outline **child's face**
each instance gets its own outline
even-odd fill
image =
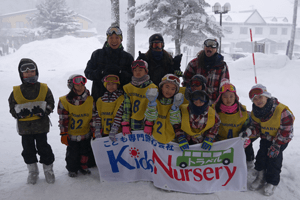
[[[85,86],[81,83],[79,84],[74,84],[74,86],[73,91],[78,95],[82,95],[85,90]]]
[[[137,67],[133,69],[133,76],[136,78],[140,78],[144,76],[145,75],[147,75],[147,73],[145,69],[140,67]]]
[[[264,96],[260,95],[257,95],[259,96],[255,96],[253,99],[253,102],[257,107],[262,108],[264,107],[267,102],[268,98]]]
[[[107,91],[111,93],[112,92],[116,91],[118,87],[118,84],[116,83],[111,82],[107,82],[106,89],[109,90]]]
[[[162,93],[165,98],[172,98],[175,94],[177,88],[175,84],[168,82],[164,84],[163,83],[162,89]]]
[[[232,92],[226,91],[226,92],[222,94],[221,99],[222,97],[222,101],[225,106],[232,106],[235,102],[235,98],[236,98],[234,93]]]
[[[199,100],[195,100],[194,102],[193,100],[194,105],[197,105],[195,106],[200,107],[204,105],[205,103]]]
[[[28,78],[32,77],[36,75],[36,70],[28,70],[25,72],[23,72],[23,78]]]
[[[202,85],[198,86],[196,85],[192,85],[191,87],[192,91],[197,91],[198,89],[198,91],[202,90]]]
[[[112,34],[112,35],[108,37],[107,41],[109,45],[112,49],[118,49],[121,43],[122,42],[120,37],[118,35],[114,34]]]

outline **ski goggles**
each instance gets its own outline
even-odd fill
[[[252,89],[251,89],[249,93],[249,97],[251,100],[256,96],[263,94],[264,91],[260,88],[254,88]]]
[[[198,87],[202,85],[202,82],[199,80],[192,80],[190,84],[191,87]]]
[[[208,39],[204,41],[204,45],[207,47],[216,48],[218,47],[218,42],[216,40],[210,39]]]
[[[122,32],[120,28],[118,27],[112,27],[108,28],[108,29],[106,33],[107,36],[109,36],[113,34],[114,33],[119,36],[122,35]]]
[[[148,70],[148,65],[145,61],[141,60],[135,60],[137,61],[133,61],[131,67],[133,71],[136,67],[145,68],[147,72]]]
[[[103,82],[108,82],[119,83],[120,85],[120,81],[118,76],[116,75],[108,75],[104,78]]]
[[[161,41],[156,41],[152,42],[153,49],[154,48],[162,48],[163,44]]]
[[[206,103],[209,101],[208,96],[202,91],[197,90],[197,91],[192,92],[191,96],[191,100],[194,101],[200,100],[201,102]]]
[[[236,88],[231,84],[227,84],[223,85],[220,89],[220,93],[225,93],[226,91],[235,92],[236,92]]]
[[[180,80],[177,76],[170,74],[165,75],[162,79],[162,81],[167,81],[174,82],[178,85],[180,85]]]
[[[22,73],[28,71],[28,70],[31,71],[36,70],[36,66],[34,64],[30,63],[26,63],[26,64],[21,65],[20,70]]]
[[[73,78],[73,83],[77,85],[81,84],[81,82],[84,86],[86,84],[87,80],[85,77],[81,76],[78,76]]]

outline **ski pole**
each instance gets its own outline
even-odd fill
[[[257,85],[257,79],[256,72],[255,63],[254,50],[252,36],[252,31],[250,28],[250,34],[251,42],[252,50],[253,64],[254,68],[255,82]]]

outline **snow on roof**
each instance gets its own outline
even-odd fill
[[[7,14],[0,15],[0,17],[3,17],[13,15],[26,13],[30,12],[34,12],[38,10],[36,9],[32,9],[28,10],[25,10],[11,13],[7,13]]]

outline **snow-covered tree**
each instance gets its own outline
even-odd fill
[[[49,38],[55,37],[59,37],[63,36],[67,34],[74,34],[75,31],[80,29],[80,23],[77,22],[76,18],[74,18],[78,15],[73,11],[69,9],[65,1],[66,0],[46,0],[40,4],[36,5],[39,12],[31,19],[37,24],[37,26],[41,27],[43,31],[42,32],[41,34]]]
[[[180,0],[182,1],[174,0],[151,0],[147,3],[144,3],[136,8],[136,14],[135,19],[138,21],[147,21],[146,26],[147,28],[152,29],[165,35],[169,35],[175,43],[175,54],[180,54],[180,48],[182,43],[186,44],[190,46],[195,46],[199,45],[206,38],[210,36],[219,37],[223,34],[220,26],[208,16],[204,9],[210,5],[203,0]]]
[[[120,14],[119,7],[119,0],[111,0],[111,25],[116,25],[120,27],[120,16],[119,12]]]
[[[134,19],[135,15],[135,0],[128,0],[127,19],[128,17],[127,26],[127,52],[131,54],[134,58],[135,56],[135,24],[136,24]]]

